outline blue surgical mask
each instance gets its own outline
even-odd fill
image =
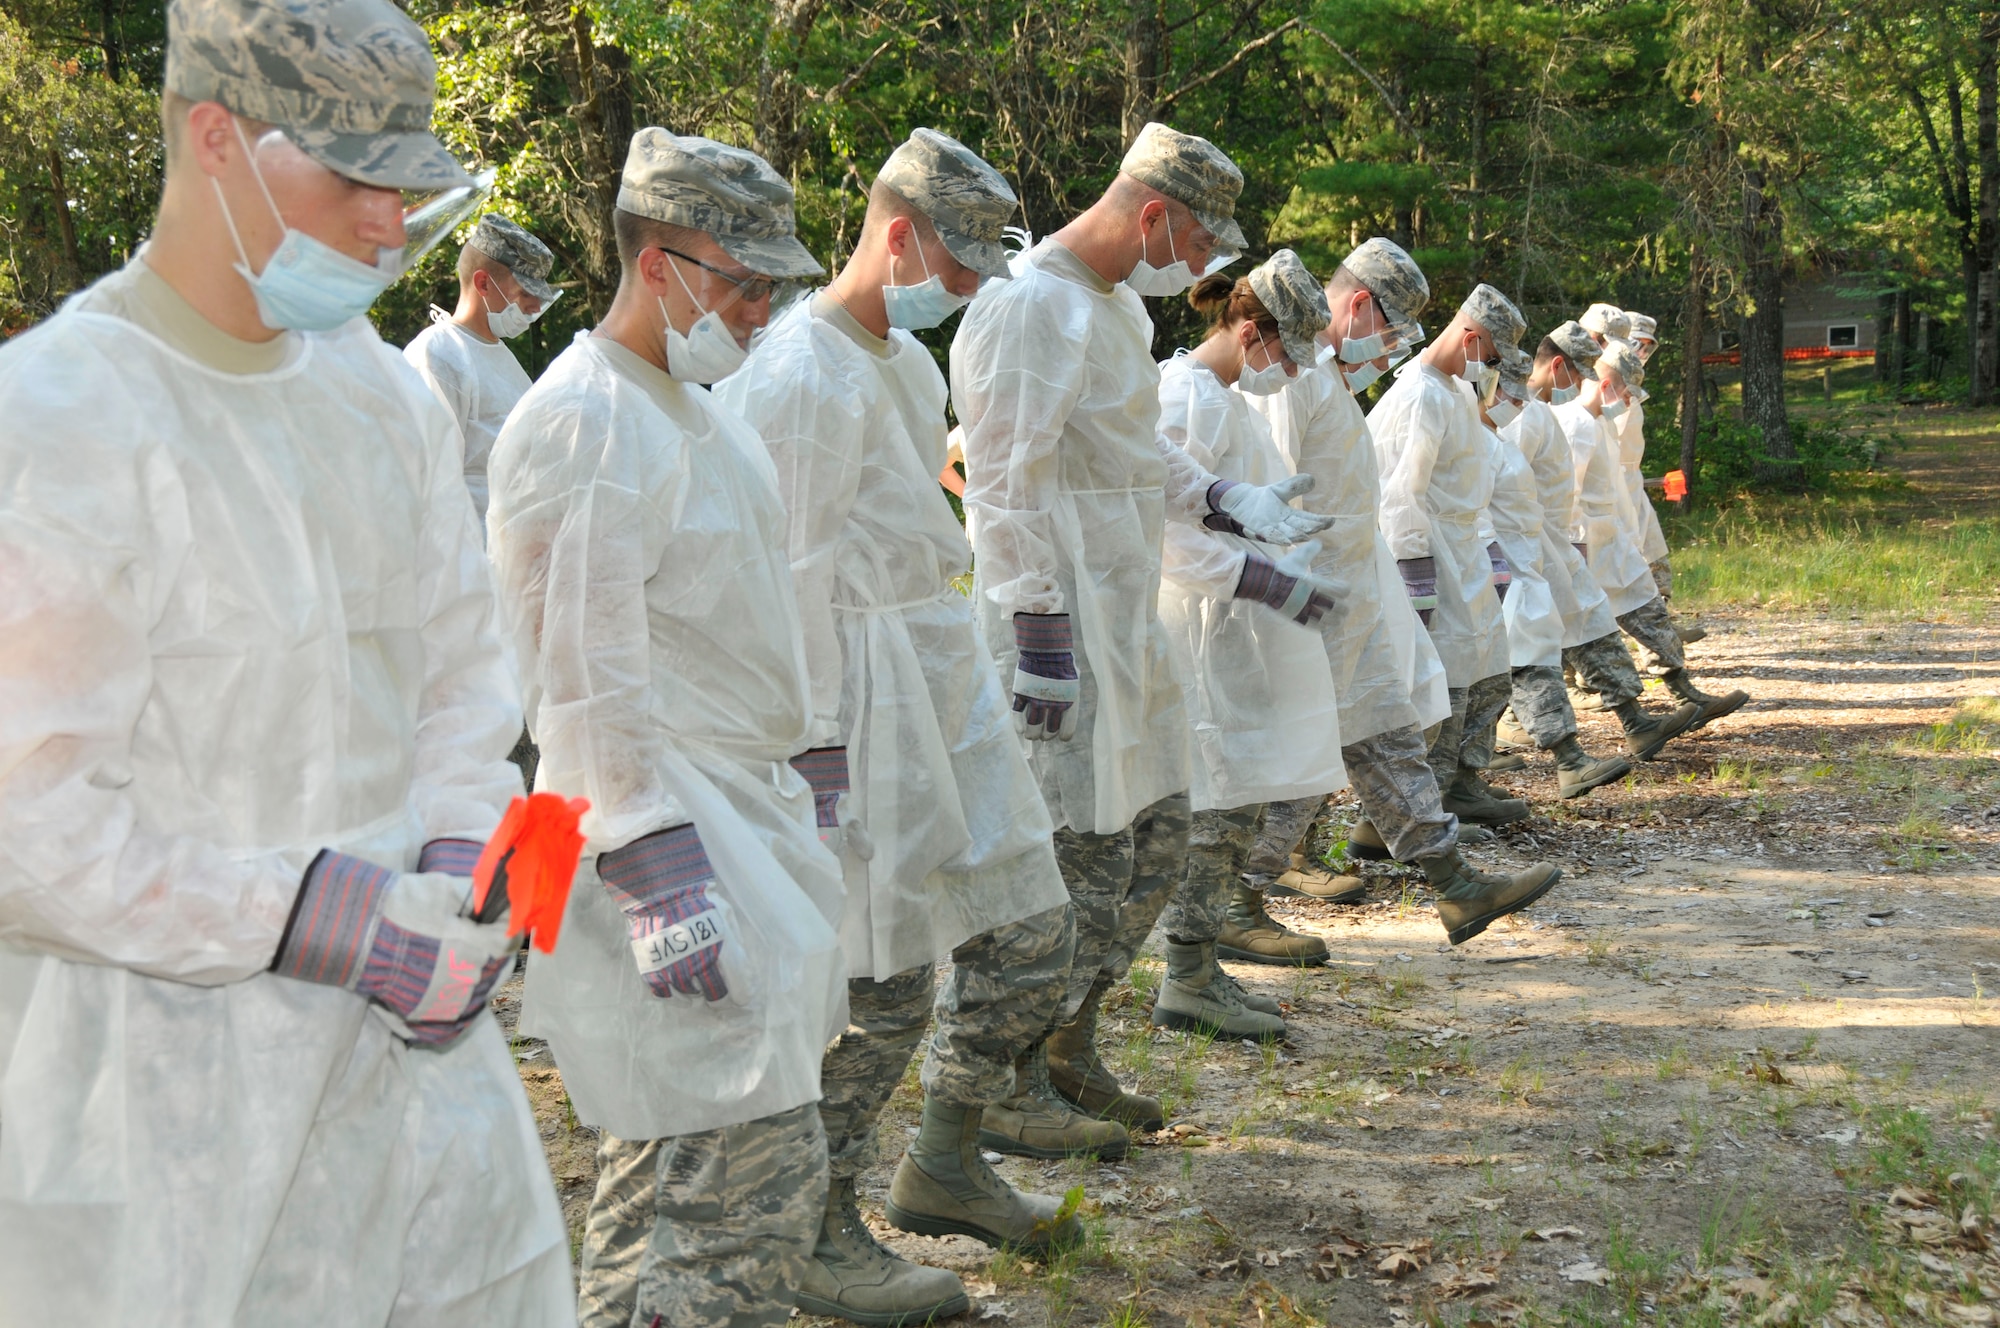
[[[1602,402],[1601,409],[1602,418],[1608,421],[1614,421],[1623,415],[1627,408],[1627,403],[1623,401],[1607,401]]]
[[[1358,394],[1374,383],[1385,372],[1370,362],[1342,370],[1351,393]]]
[[[1549,400],[1551,405],[1561,405],[1573,401],[1580,393],[1580,385],[1574,385],[1567,387],[1551,387]]]
[[[285,233],[260,273],[253,273],[218,180],[210,177],[240,259],[235,268],[249,287],[257,304],[260,320],[272,330],[329,331],[365,314],[376,298],[404,273],[403,248],[380,247],[376,264],[365,264],[286,224],[264,181],[239,122],[234,125],[256,181]]]
[[[916,245],[917,254],[926,274],[926,281],[912,285],[892,285],[882,288],[886,315],[891,326],[908,330],[919,330],[935,327],[969,302],[969,298],[947,291],[940,276],[930,274],[921,246]]]

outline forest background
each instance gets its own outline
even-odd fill
[[[1248,180],[1238,211],[1256,258],[1287,244],[1324,274],[1360,239],[1383,233],[1412,251],[1433,282],[1435,323],[1478,281],[1493,282],[1521,304],[1535,336],[1598,299],[1656,315],[1663,347],[1651,366],[1648,467],[1783,486],[1805,482],[1828,440],[1786,414],[1779,296],[1788,277],[1833,270],[1847,293],[1879,301],[1876,393],[1992,403],[2000,361],[1999,5],[1982,0],[1227,0],[410,0],[440,59],[438,130],[463,159],[498,168],[495,204],[550,243],[566,296],[514,346],[535,373],[607,305],[617,279],[609,216],[629,133],[648,123],[752,146],[796,184],[802,238],[833,269],[853,245],[875,168],[915,125],[932,125],[978,149],[1016,184],[1025,228],[1053,231],[1100,193],[1137,128],[1155,118],[1211,138],[1234,156]],[[0,0],[0,331],[19,332],[136,250],[149,226],[159,183],[157,100],[164,57],[164,0]],[[385,337],[401,345],[454,296],[447,244],[383,297],[373,315]],[[1718,331],[1740,354],[1740,392],[1721,402],[1694,348]],[[1152,301],[1162,357],[1198,334],[1183,302]]]

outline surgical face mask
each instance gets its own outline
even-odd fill
[[[1263,396],[1272,395],[1284,389],[1293,380],[1288,373],[1285,359],[1280,356],[1272,358],[1271,362],[1262,368],[1253,368],[1246,362],[1240,370],[1236,386],[1247,395]]]
[[[1358,394],[1379,379],[1385,371],[1370,363],[1363,363],[1354,367],[1342,370],[1351,393]]]
[[[486,319],[488,330],[494,335],[502,339],[510,339],[523,333],[540,317],[541,309],[532,315],[522,310],[518,302],[510,301],[499,312],[487,308]],[[485,306],[485,298],[482,293],[481,302]]]
[[[1145,257],[1146,240],[1142,227],[1142,255],[1124,284],[1136,293],[1145,296],[1163,297],[1177,295],[1189,289],[1197,280],[1187,262],[1176,256],[1170,221],[1165,225],[1170,251],[1170,264],[1163,268],[1152,265]]]
[[[673,328],[663,298],[657,300],[663,317],[668,375],[678,380],[711,385],[733,372],[747,359],[747,352],[727,329],[718,311],[705,310],[684,336]],[[665,261],[698,309],[703,306],[680,275],[672,256],[665,256]]]
[[[405,271],[402,248],[379,247],[376,265],[365,264],[286,224],[268,189],[240,123],[232,122],[254,177],[285,234],[260,273],[253,272],[218,179],[210,178],[240,259],[234,266],[253,294],[261,321],[272,330],[330,331],[366,313],[373,301]]]
[[[1484,390],[1494,374],[1492,367],[1481,361],[1468,358],[1459,376],[1483,396]]]
[[[1502,397],[1493,402],[1487,409],[1487,413],[1495,429],[1503,428],[1514,420],[1519,417],[1522,408],[1520,404],[1508,398]]]
[[[1396,339],[1393,332],[1385,328],[1367,336],[1343,338],[1339,348],[1339,356],[1343,363],[1351,365],[1385,357],[1390,351],[1390,342]]]
[[[1568,403],[1576,399],[1580,393],[1580,384],[1566,387],[1551,387],[1549,400],[1551,405],[1559,405]]]
[[[922,249],[918,243],[917,254],[926,274],[926,280],[916,285],[891,285],[883,288],[886,315],[891,326],[912,331],[935,327],[969,302],[970,297],[957,295],[947,290],[940,276],[930,274]]]
[[[1601,403],[1601,415],[1605,420],[1614,421],[1624,414],[1627,408],[1627,403],[1621,400],[1617,401],[1607,400]]]

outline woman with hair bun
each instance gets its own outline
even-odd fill
[[[1245,536],[1225,521],[1212,520],[1206,529],[1174,523],[1167,528],[1158,611],[1179,661],[1193,744],[1192,823],[1185,876],[1161,919],[1167,938],[1168,972],[1156,999],[1152,1023],[1235,1037],[1279,1038],[1285,1030],[1275,1003],[1245,993],[1216,963],[1217,940],[1226,923],[1258,929],[1273,943],[1274,954],[1240,956],[1290,964],[1320,964],[1328,957],[1323,940],[1286,931],[1263,914],[1262,897],[1240,881],[1269,802],[1326,794],[1346,783],[1339,753],[1338,705],[1326,653],[1314,625],[1332,603],[1328,586],[1307,572],[1318,546],[1305,544],[1289,555]],[[1186,297],[1211,325],[1205,340],[1161,365],[1159,437],[1229,483],[1270,484],[1288,473],[1267,426],[1245,395],[1276,392],[1314,362],[1314,337],[1329,321],[1323,293],[1295,256],[1285,249],[1240,280],[1208,275]]]

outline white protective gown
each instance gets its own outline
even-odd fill
[[[488,466],[493,444],[509,412],[533,382],[504,341],[486,342],[433,309],[433,323],[409,343],[403,353],[458,422],[463,440],[463,473],[477,513],[479,528],[483,536],[489,491]]]
[[[1226,809],[1329,793],[1344,786],[1338,701],[1322,637],[1315,631],[1287,621],[1265,604],[1233,597],[1249,552],[1279,562],[1285,550],[1235,535],[1174,522],[1166,530],[1159,607],[1182,676],[1193,741],[1192,805],[1195,810]],[[1287,477],[1266,423],[1246,398],[1185,352],[1161,365],[1159,436],[1221,478],[1268,486]]]
[[[931,961],[977,935],[1068,902],[1054,855],[1049,816],[1012,727],[1009,697],[974,621],[971,601],[953,582],[970,570],[971,549],[936,477],[946,463],[945,381],[929,351],[904,330],[877,339],[824,291],[767,330],[745,366],[715,389],[716,399],[758,429],[773,459],[790,520],[790,549],[812,682],[817,742],[847,745],[853,785],[852,809],[875,843],[872,859],[846,854],[847,901],[842,930],[851,975],[883,980]]]
[[[542,750],[536,786],[592,801],[583,825],[592,857],[664,828],[693,822],[716,874],[710,891],[729,905],[746,1001],[653,996],[632,962],[627,921],[592,869],[578,874],[556,953],[530,958],[521,1029],[549,1041],[580,1120],[630,1140],[666,1137],[752,1121],[816,1100],[823,1045],[846,1021],[844,967],[835,930],[844,899],[838,860],[819,842],[810,787],[786,762],[810,745],[812,708],[776,473],[758,436],[699,387],[679,382],[612,340],[580,333],[513,412],[494,450],[489,539],[503,605],[522,661],[530,728]]]
[[[1402,366],[1391,386],[1367,417],[1382,479],[1381,525],[1392,557],[1399,560],[1429,556],[1435,559],[1439,601],[1429,631],[1451,687],[1460,688],[1509,671],[1507,641],[1500,600],[1491,585],[1492,565],[1478,527],[1492,484],[1472,387],[1418,359]]]
[[[1656,510],[1645,488],[1643,465],[1646,445],[1644,430],[1644,405],[1634,399],[1616,422],[1615,432],[1617,436],[1626,512],[1631,522],[1629,531],[1642,556],[1650,564],[1667,557],[1668,549]]]
[[[1545,574],[1543,537],[1545,523],[1534,474],[1519,450],[1482,425],[1494,482],[1488,508],[1491,530],[1510,566],[1511,578],[1503,604],[1511,668],[1560,665],[1564,623]]]
[[[1159,374],[1150,352],[1152,328],[1141,298],[1125,286],[1106,283],[1059,243],[1047,239],[1015,262],[1013,279],[987,282],[964,314],[951,351],[952,397],[964,430],[967,480],[964,504],[975,558],[975,608],[1003,680],[1013,677],[1015,654],[1013,614],[1070,614],[1082,689],[1075,738],[1028,743],[1029,759],[1056,827],[1108,835],[1124,830],[1147,805],[1190,788],[1188,721],[1167,638],[1156,612],[1165,519],[1201,521],[1211,477],[1156,440]]]
[[[305,868],[323,846],[410,871],[430,838],[485,839],[521,782],[505,758],[520,729],[518,703],[447,415],[367,322],[281,340],[263,372],[223,372],[206,351],[257,349],[214,330],[138,258],[0,352],[0,830],[0,1308],[6,1324],[541,1326],[575,1322],[566,1234],[525,1096],[497,1024],[483,1016],[447,1050],[411,1049],[356,995],[267,973]]]
[[[1335,604],[1320,622],[1337,696],[1343,743],[1351,744],[1405,727],[1425,728],[1450,714],[1443,667],[1428,634],[1415,614],[1379,525],[1380,490],[1373,442],[1358,402],[1334,372],[1322,368],[1302,372],[1278,393],[1245,399],[1269,423],[1276,446],[1292,472],[1312,475],[1316,487],[1299,500],[1304,509],[1337,518],[1319,537],[1322,547],[1313,572],[1336,587]]]
[[[1586,542],[1588,570],[1606,594],[1613,617],[1632,611],[1658,595],[1647,564],[1628,531],[1623,484],[1616,441],[1611,426],[1576,401],[1555,408],[1555,415],[1568,439],[1578,491],[1578,523],[1576,537]]]
[[[1607,599],[1572,540],[1578,527],[1575,471],[1567,436],[1549,404],[1533,398],[1523,404],[1522,413],[1501,430],[1501,438],[1518,448],[1534,474],[1544,519],[1542,571],[1564,625],[1562,644],[1566,650],[1619,631]]]

